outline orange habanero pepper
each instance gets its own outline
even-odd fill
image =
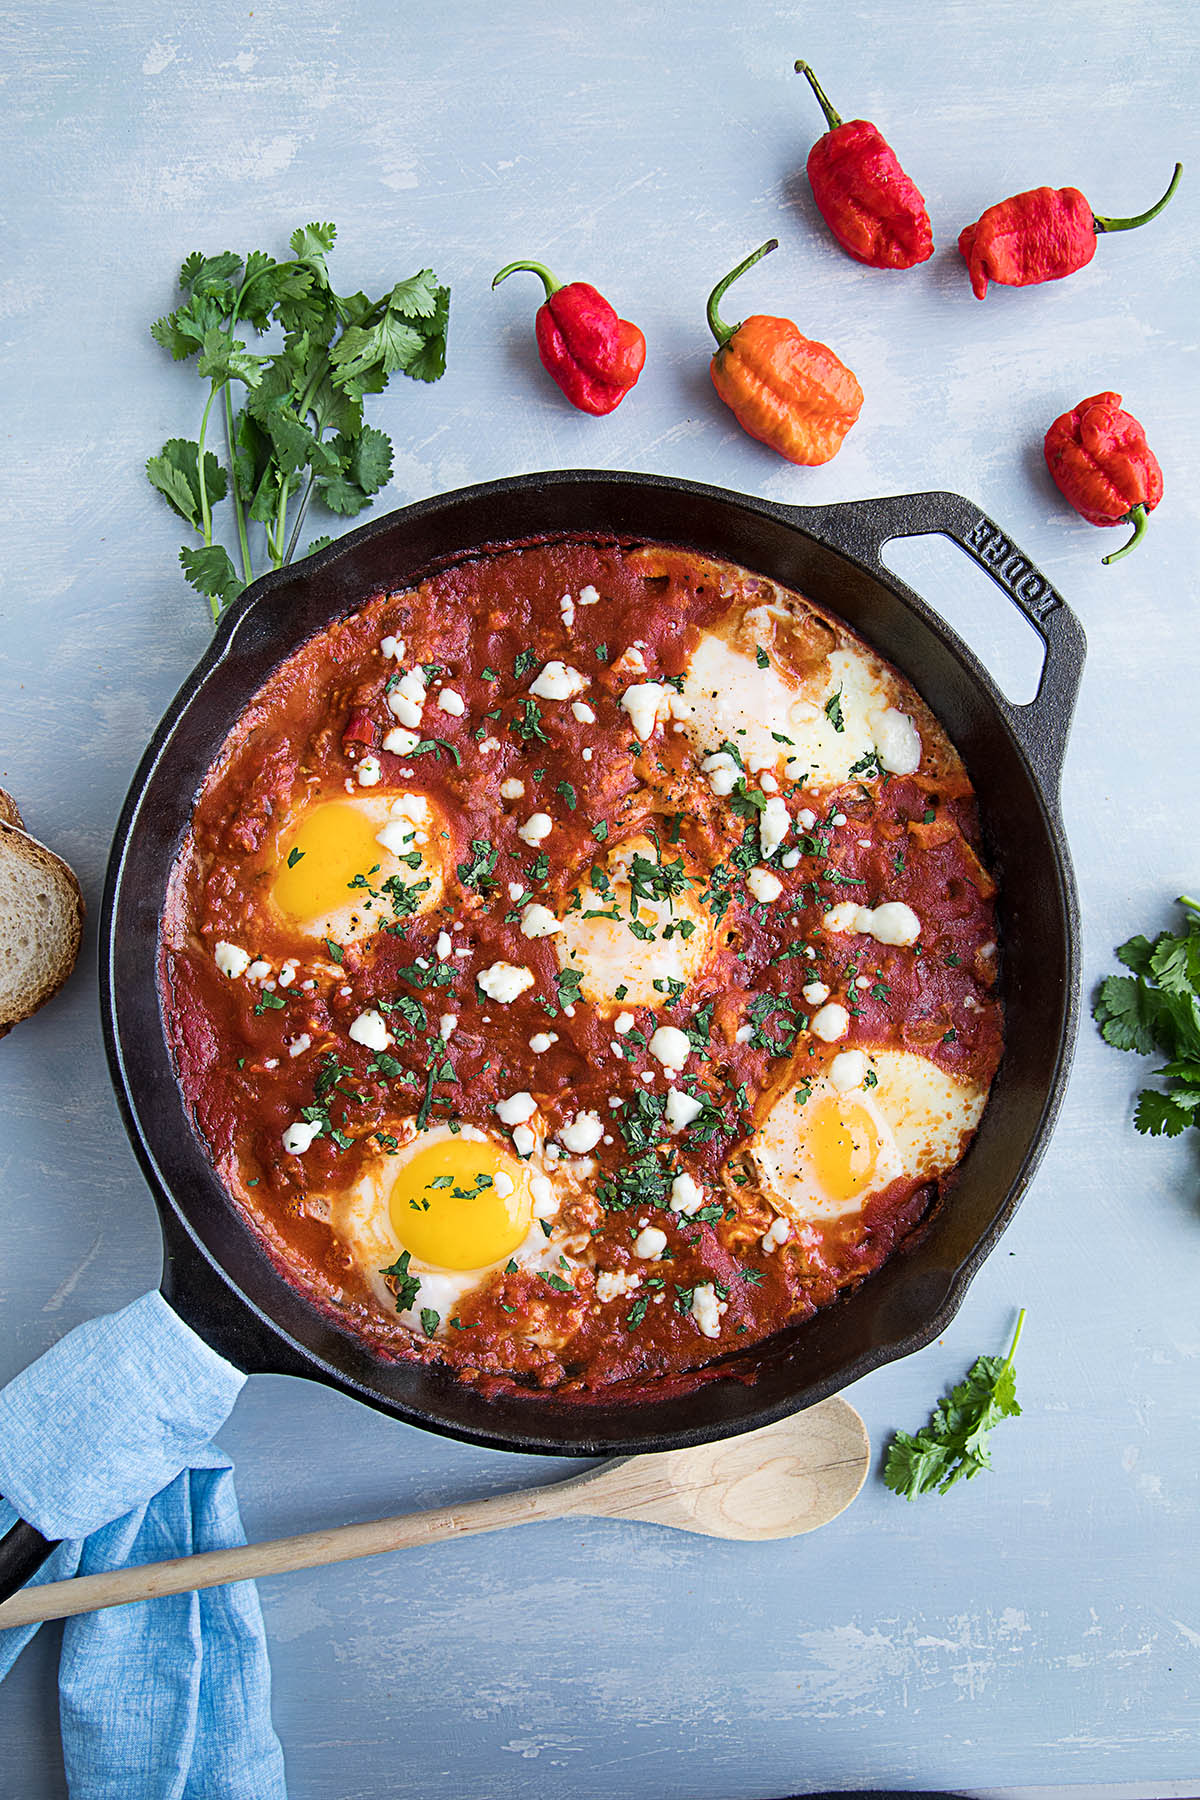
[[[728,287],[757,262],[779,246],[774,238],[755,251],[720,281],[709,298],[706,316],[718,346],[710,364],[714,388],[747,433],[795,464],[822,465],[833,458],[859,415],[865,397],[855,376],[825,344],[804,337],[790,319],[754,314],[733,328],[721,319],[717,309]]]

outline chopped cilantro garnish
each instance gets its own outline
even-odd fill
[[[837,733],[843,733],[845,729],[845,722],[841,704],[842,688],[840,687],[831,695],[825,704],[824,709],[825,714]]]

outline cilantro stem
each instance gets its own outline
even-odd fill
[[[290,564],[295,553],[297,543],[315,487],[315,474],[310,470],[307,484],[301,500],[283,560],[284,565]]]
[[[244,578],[247,587],[252,583],[253,577],[244,512],[237,480],[235,453],[235,421],[230,384],[226,380],[223,389],[226,423],[227,446],[230,466],[230,484]]]
[[[1022,1307],[1019,1312],[1012,1342],[1000,1372],[1003,1373],[1012,1367],[1016,1352],[1021,1336],[1026,1316],[1026,1309]]]

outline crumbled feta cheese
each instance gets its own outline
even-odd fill
[[[244,949],[225,941],[221,941],[216,944],[214,951],[214,959],[219,972],[231,979],[237,979],[246,972],[250,965],[251,957]]]
[[[600,596],[594,585],[588,584],[581,589],[578,597],[580,604],[590,606],[598,603]]]
[[[457,1026],[458,1018],[455,1013],[446,1013],[440,1016],[439,1027],[439,1034],[443,1041],[448,1042]]]
[[[544,665],[539,674],[530,686],[529,691],[534,696],[550,700],[566,700],[579,693],[588,685],[588,679],[577,670],[557,660],[552,660]]]
[[[527,969],[502,961],[498,961],[478,974],[476,979],[479,986],[488,997],[502,1004],[509,1004],[534,984],[534,975]]]
[[[667,1093],[665,1107],[665,1115],[671,1132],[676,1134],[682,1131],[698,1117],[703,1109],[703,1103],[676,1087],[672,1087]]]
[[[847,816],[844,812],[840,812],[833,813],[831,822],[834,827],[841,827],[846,825],[848,821]]]
[[[515,1190],[515,1183],[503,1170],[497,1170],[493,1177],[493,1189],[500,1198],[508,1198]]]
[[[536,939],[545,938],[561,932],[564,928],[553,912],[541,903],[532,902],[525,906],[521,916],[520,927],[522,935],[528,939]]]
[[[528,1091],[520,1091],[497,1102],[494,1109],[501,1122],[511,1127],[525,1124],[537,1112],[537,1103]]]
[[[596,1277],[595,1291],[597,1300],[603,1303],[625,1296],[633,1292],[640,1286],[641,1278],[640,1273],[625,1271],[599,1271]]]
[[[830,908],[823,917],[822,924],[827,931],[837,934],[853,933],[857,928],[856,922],[860,911],[864,910],[855,901],[843,901]]]
[[[550,1218],[558,1210],[558,1200],[551,1182],[545,1175],[536,1175],[531,1178],[530,1187],[533,1201],[532,1212],[535,1219]]]
[[[436,954],[439,961],[445,961],[449,959],[453,948],[452,940],[448,932],[443,929],[439,932],[435,947]]]
[[[575,621],[575,607],[570,593],[562,595],[559,605],[560,614],[567,629],[571,629]]]
[[[783,891],[783,884],[773,872],[765,868],[757,866],[748,873],[747,884],[751,893],[755,899],[763,903],[769,903],[779,898]]]
[[[461,717],[466,711],[466,703],[460,694],[455,690],[449,687],[442,687],[439,692],[437,702],[439,709],[450,716]]]
[[[526,791],[524,781],[519,778],[511,777],[505,779],[500,786],[500,796],[507,801],[523,797]]]
[[[869,934],[882,944],[909,947],[918,940],[921,928],[920,920],[913,910],[904,902],[883,902],[872,910],[847,901],[840,903],[825,914],[823,922],[827,930],[839,933]]]
[[[648,1226],[640,1231],[632,1246],[633,1254],[642,1260],[658,1260],[667,1244],[667,1234],[658,1227]]]
[[[513,1143],[518,1155],[523,1158],[529,1157],[533,1152],[536,1146],[536,1137],[527,1125],[518,1125],[512,1131]]]
[[[289,987],[295,982],[298,966],[297,962],[291,959],[282,964],[278,980],[279,986],[285,988]]]
[[[768,860],[782,844],[789,833],[791,822],[786,803],[777,795],[768,799],[759,821],[761,855]]]
[[[379,646],[380,654],[386,659],[403,660],[406,648],[404,641],[393,635],[388,635],[381,640]]]
[[[271,973],[272,966],[269,961],[258,959],[251,963],[246,971],[247,979],[263,983]]]
[[[733,756],[728,751],[719,751],[706,756],[701,763],[701,771],[707,776],[712,793],[717,797],[726,797],[733,792],[740,777],[740,772]]]
[[[778,794],[779,784],[775,776],[769,772],[763,771],[758,776],[759,785],[762,792],[769,795]]]
[[[766,1253],[770,1253],[787,1242],[791,1234],[791,1227],[789,1221],[781,1216],[777,1216],[762,1237],[760,1241],[762,1250]]]
[[[856,988],[863,990],[869,989],[872,984],[870,976],[861,975],[856,978],[854,984]]]
[[[670,1197],[673,1210],[685,1216],[691,1216],[699,1209],[703,1202],[703,1191],[692,1176],[686,1172],[682,1172],[672,1180]]]
[[[819,1005],[830,997],[830,988],[824,982],[815,981],[805,984],[802,990],[802,997],[810,1005]]]
[[[400,756],[409,756],[421,741],[419,733],[402,726],[396,726],[387,732],[382,741],[382,747],[385,751]]]
[[[648,1047],[650,1053],[667,1069],[678,1071],[684,1067],[691,1053],[691,1045],[686,1033],[674,1026],[661,1026],[652,1035]]]
[[[419,667],[405,673],[397,684],[386,697],[389,709],[402,725],[415,729],[420,725],[423,708],[427,699],[426,681],[423,671]]]
[[[286,1153],[299,1156],[305,1153],[320,1134],[320,1125],[301,1120],[292,1123],[282,1135],[282,1146]]]
[[[367,1009],[358,1015],[349,1028],[348,1034],[351,1039],[368,1049],[377,1052],[385,1050],[393,1041],[382,1015],[377,1010]]]
[[[558,1039],[557,1034],[542,1032],[533,1035],[529,1040],[529,1047],[537,1055],[546,1053]]]
[[[359,786],[366,787],[376,785],[380,781],[383,767],[376,756],[368,754],[361,757],[356,766],[356,778]]]
[[[706,1283],[695,1287],[693,1291],[691,1313],[702,1335],[714,1340],[720,1335],[720,1317],[725,1308],[725,1303],[718,1303],[714,1284]]]
[[[553,822],[549,815],[540,811],[533,814],[518,831],[518,836],[527,844],[534,846],[544,840],[553,831]]]
[[[636,1021],[635,1015],[624,1010],[618,1016],[614,1023],[614,1029],[617,1034],[623,1036],[633,1029]]]
[[[836,1055],[829,1064],[828,1075],[830,1083],[838,1093],[847,1092],[861,1087],[868,1070],[867,1057],[862,1050],[853,1049]]]
[[[303,1033],[291,1041],[288,1047],[289,1056],[293,1059],[301,1055],[311,1047],[312,1040],[310,1034]]]
[[[780,859],[781,866],[785,869],[792,870],[797,867],[801,859],[801,852],[797,847],[783,853]]]
[[[840,1003],[830,1002],[821,1008],[810,1020],[810,1029],[813,1035],[825,1042],[833,1042],[845,1036],[849,1028],[849,1013]]]
[[[735,1034],[735,1043],[748,1043],[753,1037],[755,1033],[755,1027],[751,1024],[744,1024],[738,1028]]]
[[[909,906],[902,902],[886,902],[873,909],[870,930],[871,934],[879,943],[904,947],[910,946],[916,942],[920,934],[921,927],[919,918]]]
[[[808,831],[816,824],[816,815],[810,808],[803,808],[798,813],[797,820],[803,830]]]
[[[415,839],[415,832],[410,820],[397,818],[387,821],[375,836],[375,841],[396,858],[408,853]]]
[[[646,673],[647,668],[640,644],[635,644],[624,650],[612,664],[613,672],[620,676]]]
[[[583,762],[588,763],[592,761],[594,752],[592,746],[586,746],[581,749],[581,758]]]
[[[558,1133],[559,1139],[565,1148],[574,1155],[582,1155],[595,1148],[603,1135],[603,1125],[595,1112],[584,1112],[577,1115],[575,1119]]]
[[[868,722],[873,734],[876,749],[882,768],[891,773],[901,775],[914,773],[920,765],[922,750],[921,738],[912,718],[895,708],[891,707],[871,715]]]
[[[501,747],[500,741],[493,736],[489,736],[479,743],[478,747],[481,754],[486,754],[490,755],[499,751]]]
[[[516,882],[509,882],[507,888],[509,900],[513,902],[519,901],[527,891],[523,884]]]
[[[622,708],[630,717],[636,736],[643,743],[653,736],[659,719],[668,717],[671,690],[657,683],[647,682],[632,686],[625,691],[620,702]]]

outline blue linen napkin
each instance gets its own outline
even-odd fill
[[[34,1579],[35,1583],[245,1543],[229,1461],[208,1442],[230,1412],[246,1378],[191,1331],[155,1291],[118,1312],[79,1326],[0,1393],[0,1534],[21,1515],[48,1537],[64,1539]],[[64,1759],[72,1800],[286,1800],[282,1752],[270,1720],[270,1677],[262,1618],[254,1583],[245,1582],[81,1615],[65,1622],[59,1676]],[[38,1627],[0,1630],[0,1680]]]

